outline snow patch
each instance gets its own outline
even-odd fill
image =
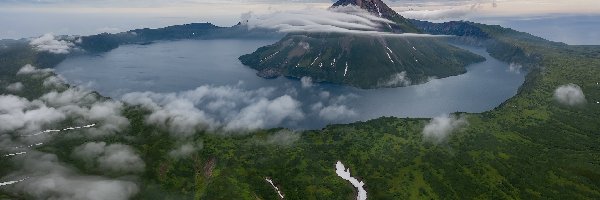
[[[377,4],[378,3],[374,3],[375,6],[377,10],[379,17],[382,17],[382,13],[381,13],[379,8]]]
[[[341,162],[342,161],[337,161],[336,166],[336,172],[338,176],[345,180],[349,181],[353,186],[357,188],[358,192],[357,196],[357,200],[366,200],[367,198],[367,193],[365,189],[362,187],[366,184],[362,181],[359,181],[359,180],[351,176],[349,167],[347,170],[345,167]]]
[[[268,56],[263,59],[262,58],[260,62],[263,62],[271,58],[280,52],[281,51],[278,51]]]
[[[391,57],[390,54],[393,54],[393,51],[387,46],[385,46],[387,50],[388,51],[390,51],[388,52],[390,53],[386,52],[387,56],[392,63],[395,63]]]
[[[389,52],[393,54],[393,52],[387,45],[386,48]]]
[[[26,180],[27,179],[29,178],[27,177],[19,180],[13,181],[4,182],[0,182],[0,186],[3,186],[15,184]]]
[[[274,188],[278,195],[281,199],[284,199],[284,196],[278,187],[274,185],[273,181],[271,180],[273,179],[271,179],[267,177],[268,178],[265,178],[266,181],[270,183],[270,185]]]
[[[347,74],[348,70],[348,64],[346,61],[346,66],[344,72],[344,78]]]
[[[69,127],[61,129],[50,129],[46,130],[36,133],[28,135],[23,135],[21,136],[27,137],[31,136],[35,136],[49,133],[56,132],[66,131],[80,129],[86,128],[90,128],[96,126],[96,124],[89,124],[89,125],[73,127]]]
[[[36,144],[32,144],[27,146],[21,146],[11,147],[15,149],[20,149],[31,148],[36,146],[40,146],[44,144],[42,143],[34,143]]]
[[[317,56],[310,65],[311,66],[316,62],[319,57],[320,56]]]
[[[391,57],[389,53],[386,52],[386,54],[389,59],[393,64],[394,62]]]
[[[15,153],[12,153],[4,155],[4,157],[7,157],[19,155],[25,154],[28,152],[19,152]]]

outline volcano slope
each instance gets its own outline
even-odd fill
[[[352,33],[306,33],[298,32],[289,34],[275,44],[259,48],[253,53],[244,55],[239,58],[242,63],[258,71],[259,77],[272,78],[283,76],[299,78],[307,76],[318,82],[328,82],[349,85],[361,88],[393,87],[406,86],[408,81],[404,81],[397,84],[381,84],[401,74],[412,83],[422,83],[433,77],[442,78],[461,74],[466,72],[466,66],[470,64],[483,61],[483,57],[453,46],[449,44],[444,36],[433,37],[423,34],[419,35],[422,31],[409,20],[401,16],[379,0],[340,0],[333,5],[331,9],[336,12],[344,11],[338,6],[346,6],[357,7],[370,13],[374,16],[384,18],[388,22],[381,22],[380,31],[390,33],[384,36]]]
[[[257,75],[267,78],[273,78],[281,75],[299,78],[306,76],[310,77],[317,82],[327,82],[350,85],[361,88],[368,88],[406,86],[401,84],[393,85],[385,85],[381,84],[398,74],[406,73],[408,79],[415,83],[425,82],[429,77],[436,77],[441,78],[461,74],[466,72],[465,66],[469,64],[484,61],[483,57],[447,44],[444,39],[428,38],[401,38],[351,35],[347,34],[289,34],[276,44],[259,48],[255,53],[240,56],[242,63],[259,71]]]

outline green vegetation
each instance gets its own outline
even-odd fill
[[[435,145],[424,141],[421,132],[430,119],[411,119],[387,117],[345,125],[332,125],[320,130],[301,132],[298,140],[281,143],[268,142],[271,136],[285,130],[262,130],[247,134],[227,134],[200,132],[184,141],[202,144],[203,148],[184,158],[176,159],[167,154],[183,141],[172,137],[165,129],[143,123],[148,111],[137,107],[129,107],[123,112],[132,124],[125,132],[103,138],[103,141],[117,142],[130,145],[140,153],[147,167],[139,181],[142,188],[136,199],[277,199],[276,193],[263,177],[271,177],[284,193],[287,199],[354,199],[353,188],[335,174],[334,163],[340,159],[358,177],[366,183],[369,199],[600,199],[600,105],[594,103],[600,99],[600,56],[600,47],[553,45],[528,38],[512,37],[515,33],[511,31],[500,31],[488,26],[481,28],[496,40],[515,48],[499,48],[495,52],[521,52],[525,55],[535,55],[531,69],[517,95],[491,111],[478,114],[465,114],[469,125],[451,135],[447,142]],[[2,86],[1,91],[5,95],[4,86],[10,82],[22,81],[28,89],[23,95],[32,100],[45,92],[39,80],[22,78],[13,74],[23,65],[29,63],[47,67],[53,66],[60,58],[34,52],[26,44],[16,43],[0,50]],[[89,168],[70,157],[73,148],[89,140],[85,138],[71,137],[58,137],[55,141],[37,150],[57,154],[61,161],[71,164],[83,173],[112,177],[116,175]],[[582,87],[588,101],[587,105],[580,107],[567,107],[555,103],[552,97],[555,88],[566,83],[574,83]],[[8,174],[16,167],[0,157],[0,175]],[[7,197],[8,193],[0,194],[0,198],[26,198],[26,196]],[[510,54],[492,54],[493,56],[508,55],[503,60],[511,59]]]
[[[113,34],[105,33],[89,36],[81,37],[81,42],[76,45],[87,52],[106,52],[116,48],[121,45],[132,44],[146,44],[161,40],[201,39],[215,39],[238,38],[267,38],[280,37],[280,34],[268,30],[257,28],[250,30],[245,26],[240,24],[230,27],[219,27],[209,23],[193,23],[191,24],[177,25],[154,29],[144,28]]]

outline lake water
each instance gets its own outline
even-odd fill
[[[241,64],[237,59],[241,55],[252,52],[258,47],[276,42],[276,40],[232,40],[197,40],[167,41],[146,45],[126,45],[106,53],[73,57],[67,59],[56,67],[56,71],[73,84],[85,85],[107,96],[119,99],[125,93],[140,91],[150,91],[159,93],[180,92],[188,91],[204,85],[219,86],[227,85],[246,91],[255,91],[261,88],[269,88],[273,91],[265,98],[270,99],[283,95],[289,95],[301,103],[301,108],[305,115],[302,119],[292,122],[284,121],[267,127],[282,126],[291,128],[308,129],[320,128],[331,123],[345,123],[368,120],[384,116],[411,117],[433,117],[441,114],[455,112],[481,112],[489,110],[516,94],[519,87],[524,81],[525,73],[509,69],[509,65],[492,58],[482,49],[470,47],[463,47],[486,57],[487,61],[468,66],[468,72],[462,75],[433,80],[424,84],[400,88],[371,89],[367,90],[332,84],[315,84],[311,87],[302,87],[300,80],[281,77],[276,79],[264,79],[255,75],[256,71]]]

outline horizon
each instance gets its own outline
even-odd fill
[[[59,35],[91,35],[104,32],[115,33],[140,28],[158,28],[173,25],[192,23],[210,23],[224,27],[236,25],[244,13],[265,14],[310,9],[325,9],[331,6],[334,1],[276,1],[272,0],[250,1],[218,1],[192,0],[164,1],[160,0],[146,1],[135,0],[126,2],[111,0],[98,0],[92,1],[74,0],[15,1],[13,0],[1,0],[0,23],[4,27],[0,32],[0,39],[17,39],[35,37],[48,33]],[[563,30],[559,27],[572,26],[579,29],[581,25],[600,21],[600,2],[588,0],[568,1],[554,1],[550,2],[537,0],[518,1],[514,0],[452,1],[437,0],[419,1],[400,0],[396,1],[384,0],[392,9],[407,18],[439,22],[464,20],[488,24],[497,24],[543,37],[550,40],[578,45],[583,44],[591,44],[600,45],[600,34],[592,30],[586,33]],[[540,26],[541,21],[546,26]]]

